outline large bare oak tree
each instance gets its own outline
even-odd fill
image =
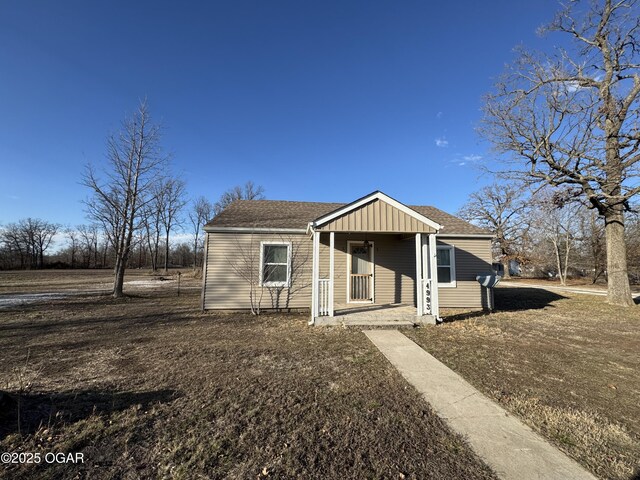
[[[117,298],[123,295],[124,274],[131,251],[134,234],[141,226],[141,218],[145,205],[153,199],[152,194],[168,158],[163,155],[160,143],[160,127],[152,122],[146,101],[142,101],[133,115],[125,120],[119,132],[108,137],[106,163],[104,170],[99,172],[91,165],[87,166],[80,182],[92,190],[92,196],[85,201],[87,213],[90,218],[102,225],[115,253],[114,283],[113,296]]]
[[[523,264],[527,261],[525,247],[529,225],[528,218],[529,200],[522,194],[522,189],[508,183],[503,184],[493,184],[471,194],[466,202],[458,212],[458,216],[468,221],[491,231],[495,236],[494,244],[495,248],[495,255],[502,264],[505,278],[510,278],[510,265],[512,260],[516,260]]]
[[[558,32],[567,40],[566,48],[557,48],[554,55],[536,54],[521,51],[518,61],[508,69],[486,102],[485,117],[481,131],[512,162],[506,174],[556,186],[564,185],[573,188],[576,195],[584,197],[605,220],[607,252],[608,298],[610,303],[623,306],[633,305],[629,284],[624,228],[625,213],[630,201],[640,190],[640,115],[639,100],[640,90],[640,14],[636,0],[601,0],[588,3],[572,0],[543,31]]]

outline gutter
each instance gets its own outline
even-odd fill
[[[228,227],[204,226],[204,231],[208,233],[292,233],[303,234],[307,232],[307,230],[298,228],[286,228],[242,227]]]

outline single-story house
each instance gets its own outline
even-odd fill
[[[475,280],[477,275],[491,272],[492,253],[491,248],[492,236],[489,232],[433,207],[427,206],[407,206],[377,190],[348,204],[262,200],[236,200],[206,225],[205,256],[203,274],[202,308],[214,310],[273,309],[310,309],[312,323],[351,309],[371,305],[413,307],[420,321],[432,323],[439,317],[439,307],[492,309],[492,294]]]

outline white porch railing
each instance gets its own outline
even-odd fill
[[[371,290],[371,282],[372,274],[351,274],[351,301],[369,301],[372,299]]]
[[[328,316],[330,308],[329,303],[330,294],[329,296],[330,287],[330,279],[318,279],[318,316]]]
[[[431,288],[432,284],[431,279],[422,279],[422,286],[423,302],[424,314],[428,315],[432,315],[432,301]]]

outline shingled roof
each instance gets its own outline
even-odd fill
[[[232,203],[224,210],[207,224],[206,227],[266,228],[281,229],[305,229],[310,222],[348,204],[340,203],[308,202],[268,200],[237,200]],[[443,226],[440,233],[450,235],[454,234],[465,235],[487,235],[492,233],[434,207],[428,206],[410,206],[408,207]]]

